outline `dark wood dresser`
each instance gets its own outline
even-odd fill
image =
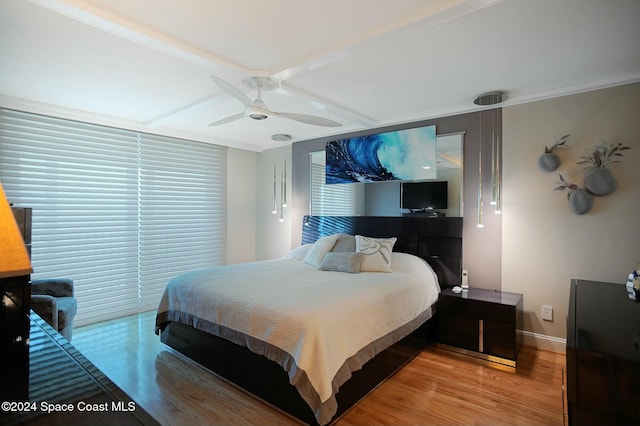
[[[28,396],[27,378],[29,373],[29,333],[30,327],[29,318],[31,293],[29,284],[30,280],[30,275],[16,277],[0,278],[1,295],[0,308],[0,349],[4,363],[2,378],[4,385],[0,387],[0,400],[6,401],[10,391],[12,396],[24,398]],[[31,240],[32,212],[31,208],[11,207],[12,211],[29,255],[31,255]]]
[[[59,425],[98,425],[155,426],[160,424],[108,378],[102,372],[56,331],[32,310],[28,320],[30,327],[30,334],[28,360],[29,368],[24,385],[28,390],[28,394],[16,393],[18,389],[1,380],[0,386],[3,390],[2,408],[0,410],[0,425],[44,426]]]
[[[575,279],[571,281],[570,300],[567,322],[567,343],[566,348],[568,416],[570,425],[640,425],[640,303],[634,301],[629,298],[624,284],[619,284]]]

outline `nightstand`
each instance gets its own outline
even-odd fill
[[[523,294],[472,288],[460,293],[455,293],[449,288],[441,291],[438,303],[438,345],[444,348],[511,367],[515,367],[519,351],[522,345],[522,336],[515,330],[522,329],[523,313]]]

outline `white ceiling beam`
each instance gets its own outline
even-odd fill
[[[505,0],[450,0],[433,3],[419,12],[406,17],[376,28],[371,31],[343,41],[339,44],[324,49],[302,58],[295,62],[273,72],[270,76],[279,81],[287,80],[304,73],[327,66],[353,54],[364,47],[387,40],[403,36],[432,27],[497,4]]]
[[[221,57],[216,56],[190,45],[179,41],[164,34],[128,20],[119,15],[110,12],[80,0],[28,0],[35,4],[93,27],[141,45],[196,65],[221,75],[237,77],[238,72],[250,76],[251,72],[238,64]]]
[[[378,124],[378,120],[334,103],[316,96],[304,90],[285,82],[280,84],[280,87],[276,91],[281,94],[296,99],[301,99],[314,107],[331,115],[341,117],[349,121],[368,127]]]
[[[170,117],[183,113],[191,109],[201,106],[201,105],[212,101],[218,98],[229,96],[224,92],[221,91],[214,94],[203,97],[192,102],[184,105],[179,106],[179,107],[155,117],[145,122],[144,124],[150,126],[155,124]]]

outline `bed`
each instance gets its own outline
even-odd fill
[[[435,315],[438,293],[441,288],[456,284],[461,270],[462,244],[462,218],[380,217],[328,217],[304,216],[301,245],[281,259],[202,269],[184,274],[171,280],[167,286],[156,317],[156,330],[163,342],[252,393],[307,423],[324,425],[334,420],[368,392],[419,352],[426,342]],[[369,247],[376,249],[367,254]]]

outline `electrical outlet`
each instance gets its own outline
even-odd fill
[[[553,307],[548,305],[542,305],[541,311],[541,315],[542,319],[548,321],[552,321],[553,319]]]

